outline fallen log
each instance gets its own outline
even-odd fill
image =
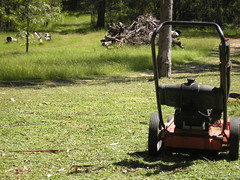
[[[43,44],[43,41],[39,33],[35,32],[34,33],[33,35],[37,38],[38,38],[40,44]]]
[[[51,40],[51,36],[50,33],[44,33],[44,36],[47,41],[50,41]]]
[[[45,40],[50,41],[51,40],[51,36],[50,33],[42,33],[34,32],[34,34],[33,35],[38,39],[40,44],[43,44],[43,40],[42,37],[46,38],[45,39]]]
[[[15,38],[9,36],[9,37],[6,38],[6,39],[8,43],[11,42],[15,42],[19,41]]]

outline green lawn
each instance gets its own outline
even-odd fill
[[[99,41],[104,35],[104,31],[98,31],[85,34],[79,33],[64,34],[54,33],[52,41],[39,45],[33,40],[28,55],[24,51],[23,39],[14,44],[4,44],[5,34],[1,33],[0,40],[0,133],[0,179],[112,179],[225,179],[239,179],[240,165],[240,160],[234,161],[229,161],[227,152],[221,152],[217,156],[208,153],[198,152],[166,153],[155,158],[149,158],[147,150],[148,126],[151,113],[157,112],[154,88],[152,77],[151,51],[149,46],[137,47],[125,47],[121,49],[107,49],[102,47]],[[191,38],[183,36],[182,40],[186,49],[173,49],[173,73],[171,79],[163,78],[160,83],[185,83],[187,77],[195,77],[197,83],[219,86],[218,57],[217,49],[218,43],[216,37],[207,38],[197,37]],[[238,46],[232,49],[231,59],[233,63],[231,92],[240,93],[240,59]],[[228,117],[240,117],[240,100],[228,101]],[[174,109],[164,106],[163,111],[164,119],[173,114]]]
[[[147,151],[148,124],[151,113],[156,112],[154,88],[153,82],[149,82],[147,77],[137,78],[111,77],[100,80],[81,80],[74,83],[59,83],[48,81],[43,84],[23,86],[0,87],[0,98],[0,135],[0,170],[2,179],[45,179],[49,177],[53,179],[168,179],[172,178],[177,179],[238,179],[239,173],[240,161],[228,161],[227,153],[222,153],[217,156],[197,152],[192,154],[182,153],[167,154],[154,158],[149,157]],[[239,110],[240,104],[238,99],[229,103],[229,116],[240,116]],[[174,111],[164,106],[163,111],[165,120]],[[173,83],[177,80],[163,79],[163,82]],[[198,77],[198,81],[206,82],[205,78]],[[233,79],[239,79],[239,74],[234,74]],[[185,83],[185,77],[178,80]]]

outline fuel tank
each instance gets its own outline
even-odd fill
[[[182,108],[182,107],[186,108],[202,110],[211,109],[215,109],[222,110],[223,108],[223,93],[220,88],[217,88],[212,86],[206,85],[202,85],[195,83],[195,79],[193,78],[188,78],[186,83],[178,84],[174,84],[160,85],[159,88],[159,92],[160,100],[161,104],[171,106],[171,107]]]

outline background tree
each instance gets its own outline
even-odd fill
[[[160,30],[159,37],[159,45],[158,58],[157,58],[159,65],[159,78],[162,77],[170,77],[171,75],[171,68],[172,64],[171,59],[171,26],[165,26]],[[172,20],[172,14],[173,0],[161,0],[160,17],[160,19],[163,23],[163,21]]]
[[[130,23],[140,15],[151,14],[158,19],[160,18],[160,9],[162,0],[102,0],[62,0],[63,10],[72,11],[80,11],[85,12],[87,11],[92,13],[92,17],[96,17],[97,21],[92,20],[95,26],[102,26],[103,17],[105,18],[105,23],[114,22],[116,23],[120,21],[124,23]],[[176,20],[201,21],[212,21],[217,23],[221,25],[230,24],[236,25],[236,26],[240,24],[240,19],[239,15],[240,11],[240,0],[193,0],[173,0],[173,19]],[[105,16],[103,16],[104,13],[104,8],[105,10]]]
[[[91,13],[92,22],[95,26],[104,27],[104,23],[117,23],[120,21],[125,24],[129,24],[140,15],[151,14],[160,20],[160,14],[161,0],[90,0],[39,0],[39,2],[44,2],[50,6],[52,10],[47,15],[43,13],[44,16],[50,20],[46,21],[46,26],[56,16],[52,16],[52,12],[56,12],[55,7],[61,8],[65,11],[73,11],[86,13]],[[240,24],[240,0],[193,0],[173,0],[173,19],[176,20],[201,21],[212,21],[217,23],[223,26],[229,24],[238,27]],[[19,6],[28,0],[0,0],[0,31],[14,31],[18,28],[15,23],[14,12],[18,11]],[[31,2],[36,0],[30,0]],[[43,7],[38,7],[41,9]]]
[[[97,11],[98,15],[97,20],[97,24],[95,25],[99,28],[104,28],[105,24],[105,20],[106,4],[106,0],[98,0],[96,3]]]
[[[60,15],[61,9],[60,7],[61,3],[60,1],[44,0],[18,0],[20,1],[12,0],[2,0],[1,3],[2,7],[1,8],[1,19],[2,25],[4,24],[7,31],[16,30],[26,35],[26,52],[28,52],[29,48],[29,42],[28,38],[29,34],[30,31],[34,31],[37,25],[41,24],[41,25],[45,23],[46,25],[50,21],[56,20],[56,18]]]

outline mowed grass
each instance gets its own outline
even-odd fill
[[[9,86],[0,87],[0,145],[0,179],[7,179],[172,179],[239,179],[240,161],[229,161],[227,151],[216,155],[194,151],[194,152],[169,153],[153,158],[149,157],[147,151],[148,124],[151,113],[156,112],[156,102],[153,82],[148,80],[153,76],[142,77],[135,71],[136,78],[122,75],[116,76],[106,76],[101,80],[76,80],[71,83],[58,83],[48,80],[42,83],[29,86],[17,86],[13,83]],[[181,83],[186,81],[186,77],[195,77],[198,83],[207,84],[218,84],[218,73],[215,68],[210,72],[204,67],[200,66],[200,71],[186,65],[187,67],[174,67],[173,79],[161,79],[161,83]],[[232,77],[232,92],[239,92],[239,64],[240,60],[238,56],[231,56],[234,61]],[[240,102],[237,100],[228,102],[229,117],[240,116],[239,112]],[[207,66],[211,62],[217,63],[218,58],[213,54],[208,57],[194,59],[195,65],[203,65],[199,61],[205,61]],[[173,114],[174,109],[163,106],[164,119]]]
[[[0,89],[0,161],[0,179],[7,179],[122,179],[239,179],[240,161],[229,161],[227,151],[216,155],[194,151],[195,152],[169,153],[153,158],[148,157],[147,148],[148,126],[151,113],[156,112],[154,85],[152,81],[148,81],[149,77],[136,78],[132,77],[124,78],[119,77],[115,79],[95,80],[83,80],[72,83],[57,83],[48,81],[43,84],[28,86],[2,87]],[[240,116],[239,110],[240,102],[237,100],[229,102],[229,116]],[[162,83],[186,82],[185,76],[179,79],[161,79]],[[217,78],[215,75],[208,78],[204,76],[196,80],[210,85],[210,79]],[[173,113],[173,109],[163,106],[164,119]],[[239,73],[233,75],[234,83],[239,77]],[[240,89],[239,84],[235,88]],[[192,74],[201,77],[200,75]]]

